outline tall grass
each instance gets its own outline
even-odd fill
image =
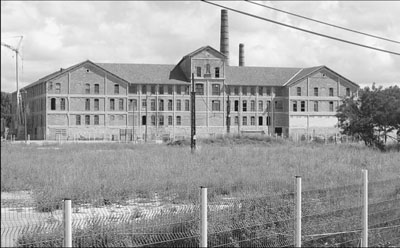
[[[43,206],[43,211],[48,210],[45,202],[61,202],[62,198],[69,197],[76,201],[84,201],[88,199],[125,200],[135,197],[152,197],[154,192],[158,192],[161,197],[173,196],[174,201],[197,200],[199,185],[210,188],[209,193],[216,195],[239,195],[254,196],[293,191],[294,175],[302,175],[305,189],[339,186],[361,182],[361,168],[368,168],[371,181],[393,178],[400,175],[400,153],[396,152],[383,153],[357,145],[337,145],[297,144],[281,141],[277,142],[269,141],[250,144],[234,145],[230,142],[215,142],[203,141],[195,154],[191,154],[190,147],[184,146],[114,144],[67,144],[52,146],[1,145],[1,191],[29,190],[33,191],[35,200]]]

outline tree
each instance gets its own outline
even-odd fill
[[[7,93],[3,92],[1,92],[1,118],[4,118],[6,126],[9,126],[11,122],[12,115],[11,114],[11,95]]]
[[[343,99],[343,104],[339,106],[337,115],[339,122],[339,127],[342,128],[342,133],[348,135],[357,136],[361,138],[367,146],[380,148],[379,149],[384,151],[389,133],[400,128],[400,87],[394,86],[384,89],[381,87],[377,88],[374,84],[371,89],[367,86],[359,91],[359,97],[357,98],[354,96],[349,98]]]

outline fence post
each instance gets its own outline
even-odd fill
[[[368,170],[364,169],[362,170],[363,176],[363,204],[362,223],[362,241],[361,246],[364,247],[368,247]]]
[[[64,228],[64,247],[72,247],[72,223],[71,212],[72,214],[71,207],[71,199],[65,197],[64,202],[63,220]]]
[[[301,205],[302,201],[302,197],[301,195],[302,191],[301,176],[296,176],[296,219],[295,238],[295,247],[301,247],[301,220],[302,210]]]
[[[208,188],[200,186],[201,191],[200,196],[201,197],[200,208],[200,247],[207,247],[207,189]]]

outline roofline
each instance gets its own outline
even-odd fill
[[[282,85],[285,86],[296,76],[302,71],[303,71],[303,68],[301,68],[298,72],[293,75],[287,82]]]

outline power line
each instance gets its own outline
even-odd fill
[[[375,38],[391,42],[400,44],[400,42],[395,40],[393,40],[386,38],[370,34],[347,28],[321,21],[311,18],[297,14],[282,10],[272,7],[258,3],[248,0],[244,0],[247,2],[256,5],[266,8],[274,10],[280,12],[284,13],[301,18],[312,21],[322,24],[337,28],[348,31],[364,35]]]
[[[255,15],[245,12],[231,8],[205,0],[200,0],[202,1],[209,4],[222,8],[223,8],[245,15],[273,23],[291,28],[301,31],[331,39],[358,46],[378,51],[392,54],[400,56],[400,53],[395,52],[378,48],[369,46],[354,42],[334,37],[304,29],[300,28],[294,26],[279,22],[266,18]]]

